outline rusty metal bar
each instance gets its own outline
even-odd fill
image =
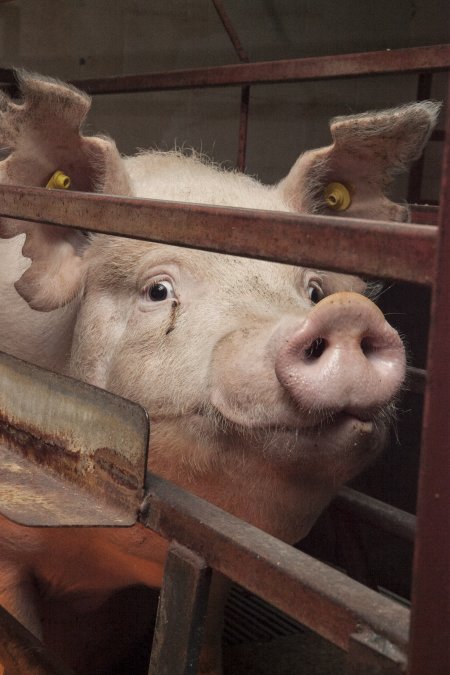
[[[236,54],[241,62],[249,62],[249,55],[243,47],[236,30],[226,10],[222,0],[211,0],[214,6],[225,30],[232,43],[235,50]]]
[[[246,152],[247,146],[248,124],[250,93],[250,86],[245,86],[241,88],[240,115],[239,126],[238,149],[237,168],[244,173],[246,166]]]
[[[18,621],[0,605],[0,670],[2,663],[6,669],[6,675],[45,675],[75,675],[73,671],[65,666],[49,653],[47,648]]]
[[[363,520],[385,531],[395,535],[410,542],[414,542],[415,532],[415,516],[367,495],[347,487],[344,487],[332,503],[340,510],[355,515],[358,519]]]
[[[424,167],[424,154],[415,162],[410,171],[409,176],[407,196],[408,202],[420,202],[421,198],[421,191]],[[432,73],[429,72],[419,73],[417,94],[416,98],[419,102],[430,98],[432,85]]]
[[[402,652],[407,648],[409,611],[400,605],[389,600],[290,546],[158,477],[151,475],[148,482],[148,491],[144,501],[140,521],[166,538],[194,549],[209,565],[312,629],[341,648],[348,649],[350,636],[366,628],[384,638]]]
[[[170,548],[166,562],[158,609],[149,670],[149,675],[196,675],[198,671],[198,661],[211,577],[211,570],[201,558],[188,549],[174,542]]]
[[[241,171],[245,171],[246,161],[246,154],[250,90],[250,86],[242,86],[241,91],[240,111],[239,128],[237,168]],[[242,63],[249,63],[249,57],[242,44],[222,1],[223,0],[212,0],[214,6],[235,50],[237,56]]]
[[[86,525],[95,526],[128,526],[135,523],[143,491],[145,477],[148,439],[148,417],[141,407],[105,391],[82,382],[53,373],[0,352],[0,513],[21,524],[36,526]]]
[[[404,654],[387,641],[370,631],[366,630],[351,636],[350,641],[347,662],[347,675],[404,675],[406,666],[406,659]]]
[[[411,204],[410,208],[411,216],[411,222],[417,224],[424,224],[437,225],[438,219],[438,207],[433,205]]]
[[[91,94],[105,94],[215,87],[270,83],[305,81],[386,74],[398,74],[445,70],[450,67],[450,44],[438,45],[370,52],[332,55],[284,60],[235,64],[205,68],[91,79],[77,80],[71,81],[75,86]]]
[[[94,231],[183,246],[327,269],[430,284],[433,278],[436,235],[436,228],[431,226],[308,215],[295,215],[278,212],[196,205],[173,202],[118,197],[62,191],[56,193],[40,188],[26,188],[15,186],[0,186],[0,216],[81,228]]]
[[[425,397],[425,403],[418,505],[418,529],[414,560],[413,597],[411,635],[409,675],[422,675],[427,672],[436,675],[447,675],[450,671],[450,649],[448,637],[448,630],[450,623],[450,475],[450,339],[450,152],[450,111],[447,109],[447,128],[441,188],[441,205],[439,217],[439,240],[437,257],[436,278],[432,304],[428,360],[428,385]]]

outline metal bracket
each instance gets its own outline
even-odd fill
[[[135,523],[143,494],[147,457],[149,423],[146,412],[138,405],[79,381],[59,375],[19,360],[0,352],[0,513],[17,523],[33,526],[129,526]]]

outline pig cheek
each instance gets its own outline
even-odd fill
[[[187,415],[204,403],[205,388],[208,369],[208,348],[206,344],[199,345],[195,335],[191,335],[190,324],[187,317],[180,313],[175,321],[171,320],[171,312],[157,311],[150,313],[138,312],[128,324],[124,341],[117,347],[108,382],[108,389],[133,400],[137,401],[147,409],[155,422],[170,417]]]
[[[211,403],[229,420],[245,427],[255,427],[273,424],[282,424],[291,421],[284,418],[288,396],[279,383],[275,373],[273,356],[268,348],[268,332],[260,329],[248,330],[243,329],[227,335],[217,345],[214,351],[211,370]]]

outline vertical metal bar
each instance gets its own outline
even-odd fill
[[[211,578],[211,570],[201,558],[183,546],[174,543],[169,550],[160,597],[149,669],[149,675],[196,675],[204,621]]]
[[[421,198],[421,191],[424,167],[424,156],[423,154],[411,168],[409,178],[407,199],[408,203],[419,203]],[[421,101],[430,98],[431,94],[432,80],[432,72],[426,72],[424,73],[420,73],[418,78],[417,101]]]
[[[240,116],[239,125],[238,153],[237,164],[237,168],[241,171],[245,171],[246,161],[246,154],[250,90],[250,86],[246,85],[241,88]],[[236,54],[241,62],[249,62],[249,57],[241,43],[239,37],[223,4],[222,0],[212,0],[213,4],[224,27],[234,47]]]
[[[450,671],[450,645],[448,633],[450,621],[450,399],[449,391],[450,367],[450,227],[448,222],[450,217],[450,113],[447,109],[447,130],[444,156],[439,221],[440,229],[435,284],[433,298],[428,359],[428,385],[425,397],[425,408],[419,488],[417,538],[415,553],[409,675],[448,675]],[[450,97],[450,81],[449,77],[449,101]]]
[[[246,153],[247,145],[248,123],[249,104],[250,96],[250,86],[243,86],[241,89],[240,116],[239,127],[238,156],[237,161],[237,168],[244,173],[246,166]]]

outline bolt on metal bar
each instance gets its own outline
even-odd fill
[[[400,605],[359,584],[337,571],[195,496],[156,476],[151,475],[140,518],[143,524],[168,539],[174,539],[182,545],[190,547],[213,568],[248,589],[345,650],[348,649],[350,636],[365,627],[385,639],[403,653],[406,648],[408,636],[409,611]]]
[[[176,245],[331,270],[431,284],[434,272],[436,228],[432,226],[321,216],[288,214],[279,212],[219,207],[61,191],[56,194],[42,188],[26,188],[14,186],[0,186],[0,216],[58,225]]]
[[[211,577],[211,570],[201,558],[188,549],[176,543],[172,543],[167,558],[158,609],[149,669],[149,675],[196,675],[198,671],[198,661]]]
[[[450,44],[438,45],[370,52],[332,55],[284,60],[235,64],[205,68],[92,79],[74,80],[72,84],[88,93],[97,95],[104,94],[214,87],[306,81],[387,74],[398,74],[445,70],[450,67]]]
[[[450,394],[449,390],[450,374],[450,180],[450,109],[447,109],[447,128],[441,188],[441,204],[439,216],[439,240],[437,258],[436,279],[432,301],[431,321],[427,370],[428,380],[425,401],[419,486],[417,536],[413,569],[413,594],[409,675],[422,675],[427,672],[436,675],[447,675],[450,671],[450,649],[448,635],[450,620],[450,469]],[[448,90],[450,95],[450,76]]]

